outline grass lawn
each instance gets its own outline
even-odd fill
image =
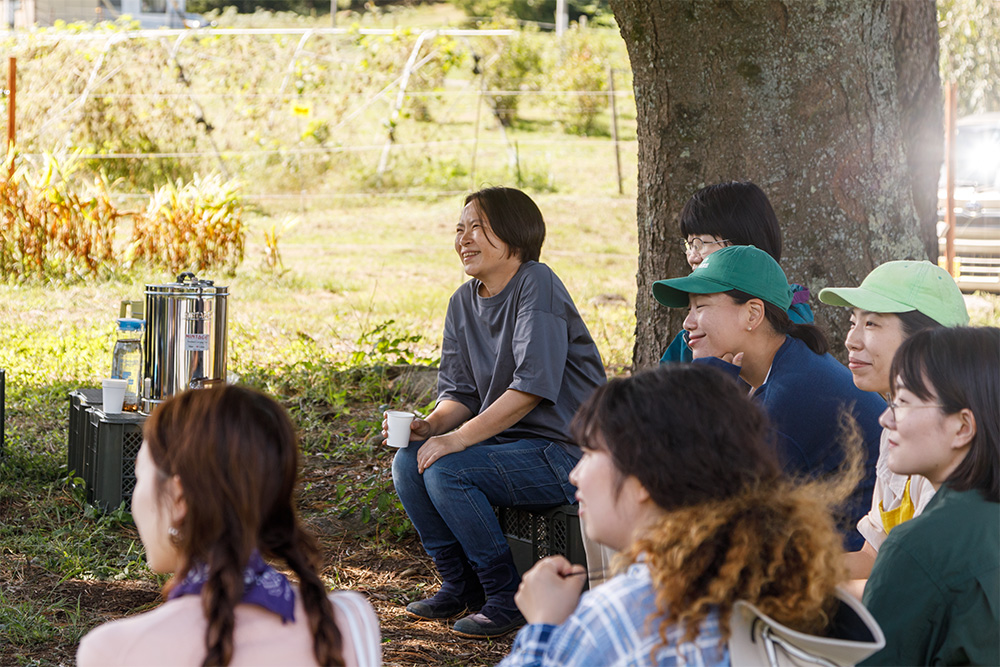
[[[230,368],[247,382],[274,393],[289,407],[302,433],[306,460],[300,505],[305,518],[321,536],[329,565],[324,574],[331,586],[359,588],[368,594],[382,618],[386,659],[389,664],[492,664],[508,650],[509,640],[483,646],[454,641],[443,625],[414,626],[399,615],[403,604],[434,583],[433,573],[392,493],[387,453],[371,441],[380,423],[379,405],[390,403],[424,408],[426,400],[401,394],[386,366],[403,360],[425,362],[437,358],[447,298],[465,278],[451,244],[462,200],[458,196],[440,200],[356,202],[301,214],[279,243],[286,272],[278,275],[256,268],[264,247],[252,244],[236,277],[202,274],[230,287]],[[7,370],[6,452],[0,467],[0,664],[70,664],[79,637],[95,624],[153,606],[163,579],[147,571],[138,537],[125,511],[99,514],[83,502],[83,491],[66,472],[68,391],[97,384],[108,372],[119,300],[142,298],[144,284],[173,281],[170,275],[148,273],[126,281],[93,284],[0,286],[0,367]],[[635,255],[634,199],[550,194],[535,197],[548,220],[549,234],[542,258],[564,279],[610,367],[628,365],[633,341]],[[276,207],[251,219],[251,236],[287,214]]]

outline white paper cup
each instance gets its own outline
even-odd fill
[[[108,414],[122,413],[123,402],[128,381],[124,379],[102,379],[103,401],[103,411]]]
[[[403,448],[408,446],[411,432],[410,426],[415,417],[414,413],[410,412],[396,411],[387,411],[387,423],[388,433],[387,442],[390,447]]]

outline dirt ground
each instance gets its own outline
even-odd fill
[[[385,665],[491,665],[500,661],[509,650],[514,635],[494,641],[466,640],[452,634],[445,622],[413,622],[402,612],[406,603],[436,589],[439,581],[431,563],[414,535],[400,542],[390,539],[373,540],[370,526],[350,517],[346,519],[329,518],[330,514],[312,514],[306,509],[304,515],[320,541],[326,565],[324,572],[336,588],[358,590],[369,598],[381,622]],[[158,585],[148,580],[102,581],[60,580],[59,576],[31,564],[27,559],[0,552],[0,579],[5,597],[9,603],[30,599],[60,601],[62,607],[79,616],[87,627],[151,609],[160,602]],[[76,645],[54,642],[15,647],[3,641],[0,627],[0,666],[32,663],[72,665],[75,661]],[[311,484],[308,496],[310,504],[334,493],[332,482],[356,471],[340,469],[339,465],[308,459],[303,472],[306,484]],[[51,620],[55,625],[72,623],[66,611]]]

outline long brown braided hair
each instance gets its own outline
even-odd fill
[[[254,549],[269,557],[283,559],[300,579],[300,593],[314,639],[314,652],[320,665],[343,664],[342,640],[325,587],[317,572],[321,565],[317,542],[301,525],[292,501],[300,462],[296,432],[285,410],[268,396],[248,388],[231,385],[216,388],[186,391],[165,401],[153,413],[144,426],[145,445],[158,469],[160,481],[178,475],[188,510],[178,527],[176,545],[185,563],[164,589],[164,596],[198,562],[208,566],[208,580],[202,590],[203,607],[207,620],[205,665],[227,665],[232,660],[235,610],[244,593],[243,572]]]

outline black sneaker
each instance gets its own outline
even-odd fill
[[[406,608],[406,613],[412,618],[419,620],[449,620],[471,612],[478,611],[483,605],[485,600],[481,597],[474,597],[470,599],[463,599],[440,591],[430,598],[410,603]]]
[[[526,624],[526,619],[516,608],[512,611],[491,606],[489,601],[480,612],[469,615],[457,621],[452,629],[454,633],[463,637],[478,639],[483,639],[500,637],[515,631]]]

